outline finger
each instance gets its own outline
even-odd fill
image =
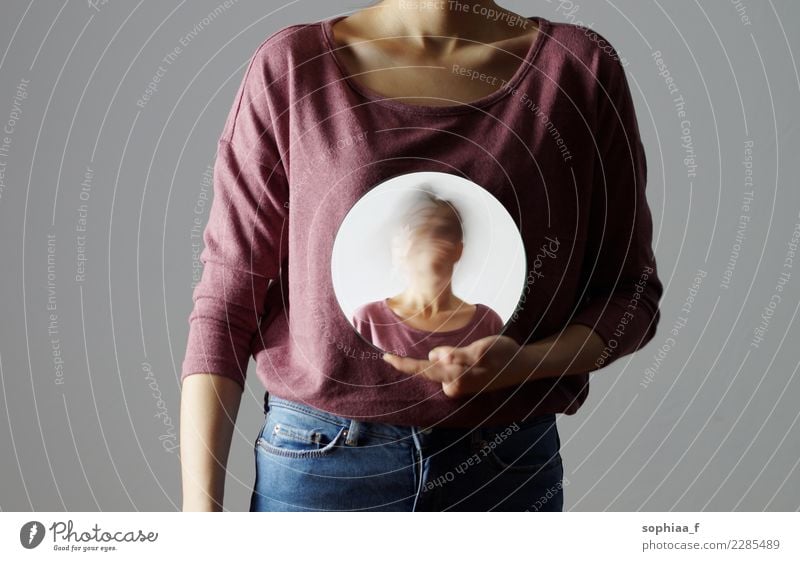
[[[451,354],[456,347],[448,346],[439,346],[434,348],[429,352],[428,357],[430,361],[434,362],[438,362],[447,363],[451,362]]]
[[[413,375],[425,375],[431,364],[430,361],[398,356],[390,353],[384,353],[383,359],[397,369],[405,373]]]
[[[471,345],[466,347],[462,347],[442,346],[434,348],[429,355],[429,359],[434,362],[437,362],[448,365],[458,364],[465,365],[470,365],[474,363],[476,359],[474,350]]]
[[[442,389],[443,393],[448,397],[460,397],[466,393],[462,387],[456,383],[442,383]]]
[[[405,373],[412,375],[418,375],[437,382],[449,382],[456,378],[463,373],[463,366],[459,365],[445,365],[441,363],[432,363],[426,360],[422,360],[399,356],[386,353],[383,358],[397,369]]]

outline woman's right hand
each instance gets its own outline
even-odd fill
[[[242,394],[242,387],[233,379],[218,375],[198,373],[187,376],[182,383],[180,418],[180,450],[183,502],[182,511],[222,511],[227,461],[233,432]]]

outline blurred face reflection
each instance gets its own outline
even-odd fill
[[[431,205],[417,212],[405,225],[396,238],[395,260],[404,268],[407,275],[433,275],[445,277],[452,276],[453,267],[460,258],[463,248],[459,220],[451,208],[445,205]]]

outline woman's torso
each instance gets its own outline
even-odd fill
[[[253,342],[260,377],[270,391],[282,396],[303,396],[323,407],[360,410],[354,403],[378,402],[392,410],[383,419],[393,421],[448,419],[453,425],[468,424],[467,419],[505,399],[499,392],[472,400],[470,405],[444,397],[435,382],[403,376],[381,361],[379,354],[359,337],[340,308],[331,281],[331,253],[337,229],[354,204],[380,182],[397,175],[419,171],[436,171],[461,175],[484,187],[508,210],[524,241],[529,272],[519,306],[504,333],[520,341],[535,340],[563,327],[576,302],[586,246],[595,146],[592,127],[597,48],[576,27],[536,18],[540,33],[506,86],[468,105],[417,106],[386,98],[349,80],[331,39],[334,18],[311,24],[290,26],[272,36],[264,45],[264,80],[269,89],[269,109],[274,118],[274,134],[288,181],[290,197],[284,284],[270,295],[272,306],[281,307]],[[545,394],[542,410],[578,409],[586,393],[581,375],[531,383],[506,403],[504,413],[513,416],[514,407],[529,407]],[[392,393],[387,406],[387,388]]]

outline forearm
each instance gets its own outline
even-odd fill
[[[520,383],[525,381],[557,376],[584,373],[598,368],[596,362],[605,350],[605,344],[601,337],[589,327],[581,324],[570,324],[561,333],[553,335],[524,346],[522,350],[524,368],[520,370]]]
[[[235,423],[241,399],[242,389],[237,382],[229,378],[212,374],[192,374],[183,380],[182,386],[180,420],[180,447],[183,499],[183,511],[222,511],[226,467]]]

